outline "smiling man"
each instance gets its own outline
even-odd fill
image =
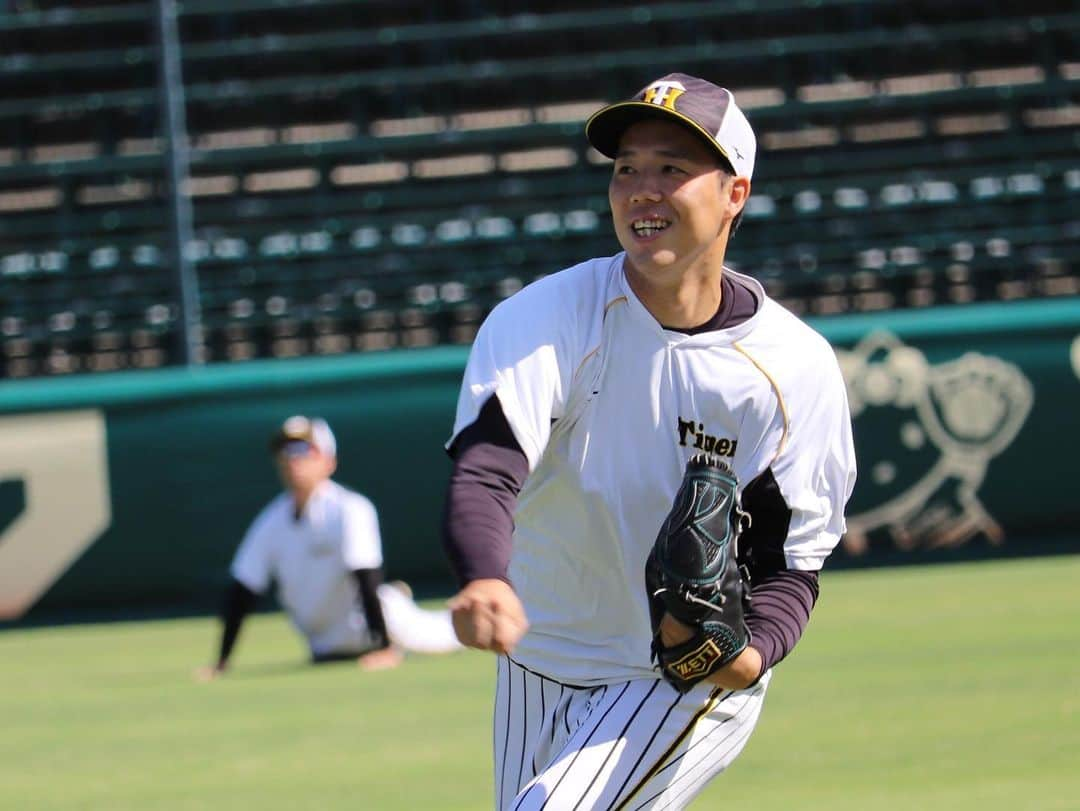
[[[599,110],[585,125],[589,142],[614,161],[609,193],[614,229],[624,252],[588,261],[545,278],[500,304],[482,326],[470,355],[448,450],[453,458],[443,537],[462,588],[451,601],[455,630],[463,644],[498,654],[495,708],[495,805],[500,808],[682,808],[737,757],[757,722],[773,669],[800,639],[818,594],[818,572],[844,531],[843,508],[854,484],[855,466],[845,388],[832,350],[818,334],[771,300],[757,280],[724,267],[727,244],[750,194],[757,141],[731,92],[699,78],[673,73],[649,84],[631,99]],[[745,530],[737,541],[742,590],[753,596],[745,615],[745,639],[730,657],[690,668],[692,681],[680,684],[654,665],[654,653],[686,644],[698,631],[663,612],[645,583],[645,565],[691,460],[703,452],[732,471]]]

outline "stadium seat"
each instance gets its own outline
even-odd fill
[[[1076,155],[1079,13],[1047,0],[995,9],[992,26],[955,4],[899,4],[876,0],[760,0],[752,4],[656,2],[646,9],[612,2],[527,4],[422,6],[414,0],[366,5],[363,15],[335,0],[291,4],[252,0],[233,6],[196,0],[184,4],[179,16],[189,131],[193,235],[184,253],[198,275],[207,359],[227,361],[468,342],[490,308],[528,282],[592,255],[615,253],[605,190],[610,166],[587,147],[580,126],[591,111],[673,66],[730,81],[759,135],[760,157],[744,224],[728,256],[798,312],[820,314],[1076,294],[1075,210],[1080,178]],[[0,99],[0,334],[6,377],[150,367],[177,362],[178,309],[170,247],[165,144],[161,132],[150,4],[61,5],[47,11],[20,8],[0,18],[0,53],[19,90]]]

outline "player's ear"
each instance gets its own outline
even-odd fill
[[[744,176],[736,176],[732,177],[727,189],[728,202],[731,207],[731,213],[733,217],[740,213],[743,209],[750,194],[751,188],[751,183],[750,179]]]

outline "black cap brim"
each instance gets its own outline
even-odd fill
[[[271,438],[268,444],[271,453],[275,454],[290,442],[299,441],[314,445],[314,440],[310,431],[301,432],[297,433],[284,431],[279,429]]]
[[[692,119],[672,109],[648,102],[634,101],[615,103],[598,111],[587,120],[585,127],[586,138],[598,152],[612,159],[616,157],[619,141],[627,128],[634,124],[646,119],[665,120],[681,124],[702,138],[706,144],[721,157],[729,170],[735,174],[732,162],[711,134]]]

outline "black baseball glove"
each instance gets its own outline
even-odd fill
[[[738,504],[737,479],[731,468],[717,457],[700,453],[689,460],[673,507],[664,521],[646,563],[645,576],[653,634],[652,654],[666,680],[683,693],[738,656],[748,643],[750,634],[743,617],[750,591],[737,562],[737,539],[745,525],[749,527],[749,517]],[[668,648],[661,641],[660,622],[665,613],[695,630],[692,638]]]

